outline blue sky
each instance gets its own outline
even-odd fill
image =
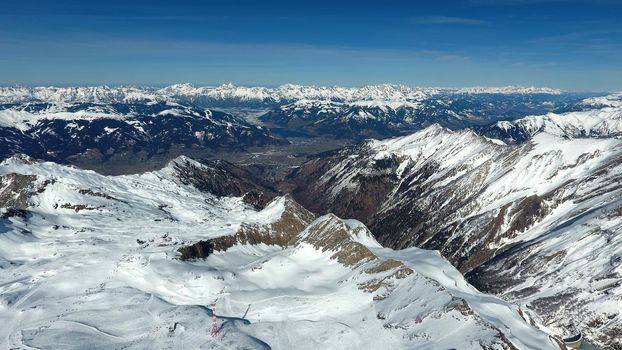
[[[419,86],[526,85],[557,87],[572,90],[622,90],[622,0],[564,0],[366,1],[244,1],[240,0],[204,1],[146,1],[2,0],[0,7],[0,84],[45,85],[91,85],[98,84],[163,85],[180,82],[208,85],[230,82],[242,85],[276,85],[286,83],[353,86],[378,83],[398,83]]]

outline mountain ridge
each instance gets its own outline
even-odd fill
[[[610,137],[565,138],[542,130],[521,144],[512,145],[478,135],[472,130],[452,131],[437,124],[410,135],[382,140],[371,140],[320,156],[302,165],[289,175],[295,185],[293,197],[315,213],[333,212],[340,216],[358,219],[367,225],[381,244],[394,249],[406,249],[414,246],[439,251],[477,287],[536,310],[529,315],[542,324],[560,332],[572,323],[581,327],[598,344],[614,348],[621,346],[617,340],[622,319],[602,305],[615,309],[620,302],[619,295],[622,278],[618,256],[622,243],[616,233],[622,229],[618,216],[621,196],[622,140]],[[592,262],[584,265],[573,263],[578,259]]]
[[[0,103],[37,102],[76,102],[91,103],[130,102],[164,100],[171,100],[175,98],[183,97],[190,100],[200,98],[209,98],[216,100],[236,99],[240,101],[269,102],[281,103],[304,99],[313,99],[337,101],[372,100],[394,101],[399,100],[416,100],[443,92],[461,94],[549,94],[556,95],[561,94],[562,90],[547,88],[509,86],[505,87],[444,88],[422,87],[411,87],[403,85],[389,84],[368,85],[359,87],[345,87],[333,86],[329,87],[286,84],[275,88],[235,86],[229,83],[214,87],[196,87],[187,83],[169,85],[163,88],[147,87],[116,87],[104,86],[66,87],[0,87]]]

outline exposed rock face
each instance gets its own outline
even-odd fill
[[[29,194],[36,179],[36,176],[32,175],[12,174],[7,174],[9,175],[0,176],[0,207],[14,207],[23,209],[29,206],[27,202]]]
[[[260,210],[277,195],[277,190],[257,176],[249,171],[222,160],[207,160],[200,163],[185,157],[179,157],[172,161],[169,165],[183,184],[187,185],[191,185],[203,192],[210,193],[219,197],[227,196],[238,197],[242,197],[245,202]]]
[[[200,259],[204,259],[214,252],[214,244],[209,241],[200,241],[191,245],[182,247],[177,250],[181,254],[180,259],[183,260]]]
[[[216,238],[205,241],[200,241],[194,244],[179,248],[182,260],[201,258],[205,258],[215,251],[224,251],[236,245],[255,245],[262,244],[279,246],[284,248],[292,244],[300,232],[304,230],[307,225],[313,221],[314,215],[291,199],[292,198],[286,196],[277,198],[267,205],[266,210],[272,210],[279,206],[283,207],[282,212],[276,220],[267,223],[259,224],[242,224],[239,230],[233,235],[229,235]]]
[[[346,188],[336,193],[341,178],[337,167],[342,168],[345,172],[358,166],[362,166],[372,154],[366,145],[348,147],[339,151],[325,153],[301,166],[289,175],[287,180],[296,186],[292,193],[295,199],[309,209],[318,213],[334,213],[341,217],[354,218],[369,224],[369,220],[380,208],[382,204],[398,182],[398,178],[394,172],[398,165],[397,159],[386,159],[373,164],[362,173],[351,174],[358,187],[350,189]]]
[[[508,145],[481,137],[470,131],[453,132],[434,126],[409,136],[383,141],[370,141],[319,157],[305,164],[290,175],[290,180],[298,186],[293,193],[296,199],[317,213],[333,212],[343,217],[353,217],[365,223],[383,245],[398,249],[413,246],[438,250],[483,291],[496,293],[510,300],[520,300],[527,308],[535,311],[532,317],[563,334],[570,318],[577,325],[584,325],[587,338],[601,344],[610,344],[609,331],[618,327],[622,318],[599,311],[597,299],[605,300],[612,307],[618,309],[622,278],[616,261],[622,242],[617,234],[622,224],[615,215],[622,204],[622,141],[614,139],[568,139],[545,133],[537,133],[521,145]],[[588,327],[586,319],[611,320],[601,328]],[[563,297],[571,286],[578,291],[571,296]],[[552,305],[547,297],[568,302]],[[578,264],[576,259],[590,261],[589,266]],[[599,253],[609,257],[596,259]]]
[[[356,236],[353,230],[339,218],[332,214],[328,214],[314,222],[301,233],[296,242],[298,244],[309,244],[323,252],[327,251],[331,253],[331,258],[348,267],[357,267],[366,263],[377,259],[370,249],[353,239]]]
[[[83,210],[94,210],[98,208],[91,207],[87,205],[83,204],[78,204],[64,203],[60,205],[60,208],[65,209],[69,209],[73,210],[77,213]]]
[[[13,217],[18,217],[24,219],[28,218],[30,214],[28,210],[30,197],[36,194],[44,191],[47,185],[54,182],[54,178],[38,182],[37,176],[14,173],[4,175],[0,176],[0,218],[7,219]],[[16,159],[23,162],[30,162],[33,160],[23,157]]]

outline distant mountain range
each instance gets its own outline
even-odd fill
[[[4,158],[16,153],[24,153],[37,158],[65,162],[77,158],[97,161],[119,156],[136,156],[146,159],[158,154],[173,157],[184,153],[183,149],[200,150],[236,149],[241,150],[254,146],[284,144],[288,142],[270,130],[284,136],[325,137],[357,141],[370,137],[381,138],[407,134],[436,123],[454,129],[490,124],[500,120],[509,121],[529,115],[585,110],[595,106],[616,103],[614,98],[598,95],[566,93],[555,89],[517,87],[452,89],[430,88],[415,88],[399,85],[374,85],[357,88],[284,85],[276,88],[223,86],[215,87],[195,87],[184,83],[163,88],[105,87],[0,87],[0,157]],[[503,135],[501,123],[496,129],[492,126],[482,133]],[[250,121],[242,111],[250,108],[258,118]]]
[[[144,87],[111,87],[107,86],[87,87],[0,87],[0,103],[46,102],[51,103],[69,102],[96,103],[117,103],[176,100],[198,104],[213,103],[249,103],[262,105],[285,104],[301,100],[325,100],[339,102],[348,102],[362,100],[403,101],[417,101],[440,93],[457,94],[530,94],[559,95],[564,93],[560,90],[547,88],[521,87],[465,88],[461,89],[443,88],[416,88],[400,85],[387,84],[358,87],[324,87],[287,84],[275,88],[259,87],[244,87],[227,84],[215,87],[195,87],[189,84],[176,84],[164,88]]]

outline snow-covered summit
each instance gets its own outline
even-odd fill
[[[477,128],[478,132],[490,137],[498,138],[505,141],[518,142],[523,142],[529,139],[535,135],[542,132],[566,138],[597,138],[618,137],[622,136],[622,105],[615,107],[608,107],[583,111],[571,112],[559,114],[555,113],[549,113],[545,115],[529,116],[513,121],[500,121],[490,126]]]

